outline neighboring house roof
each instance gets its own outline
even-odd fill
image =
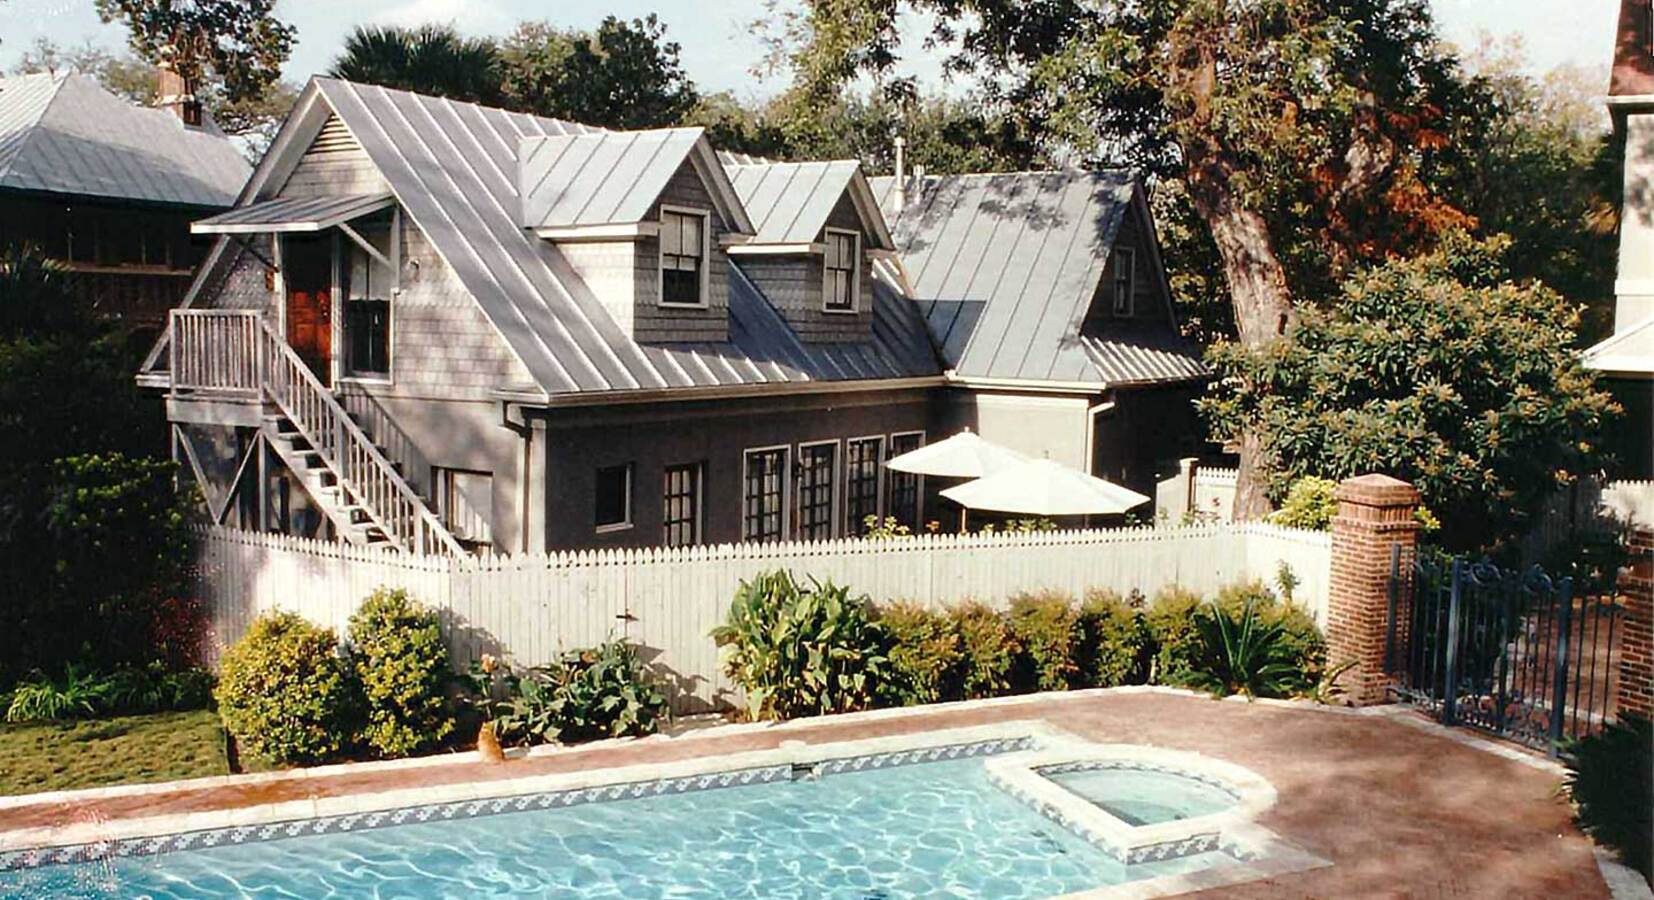
[[[1134,173],[1118,171],[1067,171],[913,178],[900,214],[895,211],[894,178],[872,178],[873,190],[890,221],[907,280],[905,289],[920,308],[948,365],[961,377],[1109,385],[1181,381],[1205,376],[1198,354],[1167,325],[1145,326],[1111,321],[1103,332],[1080,334],[1121,221],[1143,198]]]
[[[312,104],[324,101],[348,128],[411,218],[450,267],[536,381],[525,389],[556,395],[940,374],[935,360],[920,365],[920,354],[929,355],[927,338],[900,306],[875,316],[875,340],[870,344],[835,347],[803,344],[773,309],[758,308],[745,292],[757,293],[739,276],[730,278],[730,341],[677,344],[640,344],[622,331],[554,244],[521,227],[517,153],[523,138],[585,133],[592,129],[560,121],[334,79],[316,78],[309,84],[271,154],[244,194],[250,203],[280,156],[279,149]]]
[[[1622,0],[1615,41],[1609,91],[1610,97],[1654,96],[1654,20],[1650,20],[1654,13],[1650,0]]]
[[[1649,378],[1654,376],[1654,316],[1650,316],[1586,350],[1583,355],[1583,363],[1587,368],[1615,375]]]
[[[815,241],[841,198],[849,193],[873,239],[871,246],[878,249],[896,249],[858,160],[788,163],[755,161],[751,158],[720,154],[736,190],[757,230],[754,244],[802,244]]]
[[[110,93],[88,76],[67,73],[30,75],[0,79],[0,189],[55,193],[133,201],[204,207],[230,207],[252,169],[233,143],[220,134],[185,127],[175,113],[137,106]]]
[[[695,161],[721,214],[734,232],[750,234],[754,229],[700,127],[626,131],[596,131],[580,134],[530,135],[520,139],[517,149],[517,173],[521,211],[520,225],[533,228],[564,229],[639,223],[646,219],[668,183],[687,161]]]

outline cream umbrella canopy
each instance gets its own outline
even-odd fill
[[[1040,459],[1001,469],[976,480],[942,491],[940,495],[970,509],[1043,516],[1105,515],[1123,513],[1151,499],[1148,497],[1102,479],[1091,476],[1048,459]]]
[[[902,454],[887,461],[888,468],[905,473],[950,478],[980,478],[1006,468],[1029,462],[1031,458],[1021,453],[988,441],[967,429],[948,438]]]

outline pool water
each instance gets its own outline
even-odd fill
[[[540,897],[610,898],[793,897],[876,898],[956,896],[1011,898],[1048,896],[1212,866],[1230,858],[1216,853],[1128,867],[992,785],[980,759],[962,759],[832,775],[798,782],[761,784],[245,844],[0,873],[0,896],[108,898],[333,898]]]
[[[1135,826],[1150,825],[1214,814],[1234,807],[1238,800],[1233,794],[1212,784],[1178,773],[1140,768],[1081,768],[1072,770],[1040,773],[1050,780],[1104,809],[1127,824]]]

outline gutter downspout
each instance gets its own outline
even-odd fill
[[[520,470],[519,501],[520,516],[519,527],[519,550],[524,553],[530,552],[528,544],[530,532],[529,524],[533,457],[533,429],[529,423],[526,411],[519,403],[519,409],[523,411],[521,422],[514,422],[510,416],[511,401],[501,401],[501,425],[521,438],[523,442],[523,453]]]

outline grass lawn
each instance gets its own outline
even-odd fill
[[[224,735],[217,712],[207,710],[80,721],[12,725],[0,724],[0,795],[6,795],[229,774]]]

